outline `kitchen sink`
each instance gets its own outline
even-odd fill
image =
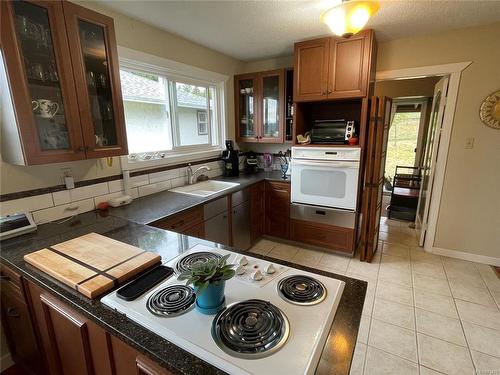
[[[169,190],[169,191],[179,193],[197,196],[202,197],[206,197],[234,187],[239,185],[239,183],[235,183],[222,181],[208,180],[191,185],[187,185]]]

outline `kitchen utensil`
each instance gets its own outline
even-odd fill
[[[95,233],[90,233],[80,237],[25,255],[24,260],[28,263],[78,291],[89,298],[94,298],[114,287],[116,283],[121,283],[156,264],[160,263],[162,257],[158,255]]]

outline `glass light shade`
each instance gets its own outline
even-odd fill
[[[379,4],[374,1],[352,0],[350,1],[346,1],[341,4],[329,9],[322,14],[320,19],[324,23],[329,26],[332,32],[338,36],[349,37],[358,32],[365,26],[369,19],[379,8]]]

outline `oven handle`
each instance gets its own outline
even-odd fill
[[[292,169],[294,165],[313,166],[327,167],[342,168],[352,168],[359,169],[359,162],[350,161],[346,162],[342,161],[312,161],[308,160],[308,161],[293,159],[292,162]]]

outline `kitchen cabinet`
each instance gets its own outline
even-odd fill
[[[271,236],[287,239],[290,237],[290,184],[286,182],[270,181],[266,181],[265,194],[265,234]]]
[[[294,51],[294,101],[298,102],[334,99],[363,98],[367,96],[371,71],[374,64],[375,54],[375,45],[374,34],[372,30],[364,30],[348,39],[333,37],[323,38],[296,43]]]
[[[229,230],[229,220],[228,207],[229,209],[228,197],[224,197],[204,205],[204,239],[226,245],[230,245]]]
[[[1,308],[2,324],[6,337],[9,350],[13,360],[27,373],[33,374],[44,373],[44,366],[40,354],[38,343],[33,328],[29,307],[26,302],[24,290],[19,276],[11,271],[7,268],[2,266],[1,275]]]
[[[353,249],[353,237],[354,229],[346,228],[321,223],[290,219],[290,239],[294,241],[311,244],[320,247],[348,253],[352,253]]]
[[[235,99],[236,132],[237,142],[268,143],[281,143],[284,141],[285,105],[285,69],[239,75],[234,77]]]
[[[199,237],[203,237],[204,231],[204,227],[203,223],[204,219],[204,215],[203,206],[199,206],[164,219],[161,219],[150,224],[151,226],[163,229],[170,230],[180,233]]]
[[[21,165],[31,165],[70,161],[127,154],[124,118],[119,76],[117,50],[112,19],[66,1],[6,1],[1,3],[1,28],[2,60],[0,64],[0,84],[2,91],[2,147],[3,159],[8,162]]]
[[[251,243],[253,244],[264,234],[265,224],[265,182],[260,182],[250,187],[250,231]]]

